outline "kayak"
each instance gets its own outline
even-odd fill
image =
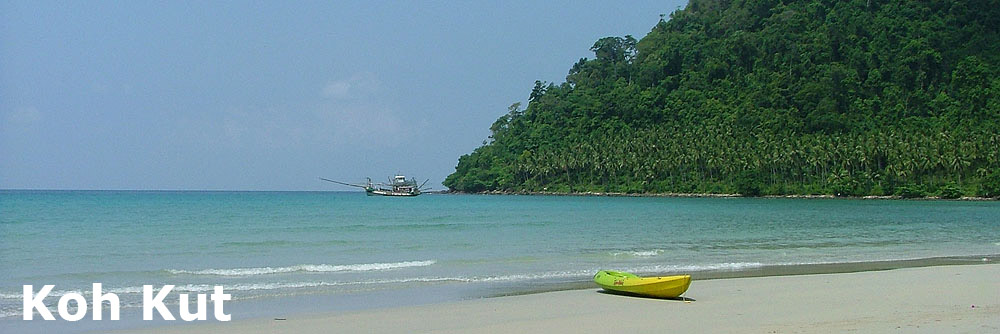
[[[676,298],[685,292],[689,287],[691,280],[690,275],[685,275],[654,277],[641,277],[630,273],[606,270],[601,270],[594,277],[594,281],[605,290],[616,292],[620,292],[638,295],[662,298]]]

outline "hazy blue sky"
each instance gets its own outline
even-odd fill
[[[660,13],[671,13],[687,1],[537,1],[443,2],[405,1],[234,2],[170,1],[74,2],[0,1],[0,188],[57,189],[219,189],[242,190],[348,190],[319,180],[318,176],[356,182],[368,175],[380,180],[396,172],[430,179],[435,188],[452,172],[459,156],[470,152],[489,135],[488,127],[511,103],[526,100],[535,79],[562,83],[569,68],[581,57],[593,57],[588,48],[600,37],[630,35],[641,38],[656,24]]]

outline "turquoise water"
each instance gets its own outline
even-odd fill
[[[117,292],[125,308],[140,306],[142,284],[174,284],[180,292],[210,292],[213,285],[223,285],[236,303],[363,299],[401,292],[419,296],[422,291],[462,291],[439,299],[475,298],[511,288],[550,283],[585,281],[603,267],[644,273],[670,273],[708,271],[737,271],[771,265],[876,261],[1000,253],[1000,202],[844,200],[838,199],[642,198],[457,195],[430,194],[413,198],[368,197],[358,192],[145,192],[113,191],[0,191],[0,322],[20,321],[23,284],[56,284],[52,297],[70,291],[89,291],[91,282],[102,282],[106,291]]]

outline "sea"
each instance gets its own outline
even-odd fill
[[[235,319],[262,317],[282,318],[306,314],[425,304],[574,288],[596,288],[589,280],[600,269],[623,270],[645,275],[692,274],[697,279],[820,272],[881,269],[939,264],[983,263],[993,261],[1000,252],[1000,201],[718,198],[612,197],[427,194],[411,198],[373,197],[357,192],[85,191],[1,190],[0,195],[0,332],[82,332],[176,324],[181,321],[141,320],[142,286],[176,286],[165,303],[177,308],[179,294],[210,294],[217,285],[233,297],[224,310]],[[104,321],[62,321],[22,320],[23,285],[31,285],[36,293],[44,285],[55,285],[46,301],[55,316],[58,297],[73,291],[90,298],[93,283],[102,283],[104,292],[113,292],[121,298],[121,320]]]

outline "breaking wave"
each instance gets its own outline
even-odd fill
[[[170,269],[166,271],[176,275],[203,275],[226,276],[250,276],[297,272],[334,272],[367,271],[388,270],[412,267],[421,267],[433,265],[437,261],[433,260],[427,260],[425,261],[411,261],[388,263],[375,263],[343,265],[315,264],[305,264],[282,267],[267,267],[245,268],[219,269],[189,270],[182,270]]]
[[[646,273],[684,272],[693,271],[691,272],[706,271],[736,271],[755,268],[759,268],[765,266],[765,264],[757,262],[735,262],[731,263],[720,263],[689,265],[658,265],[638,267],[634,269],[635,272]]]
[[[653,257],[659,255],[665,251],[661,249],[655,249],[653,250],[626,251],[611,252],[611,255],[617,257],[621,256],[644,257]]]

